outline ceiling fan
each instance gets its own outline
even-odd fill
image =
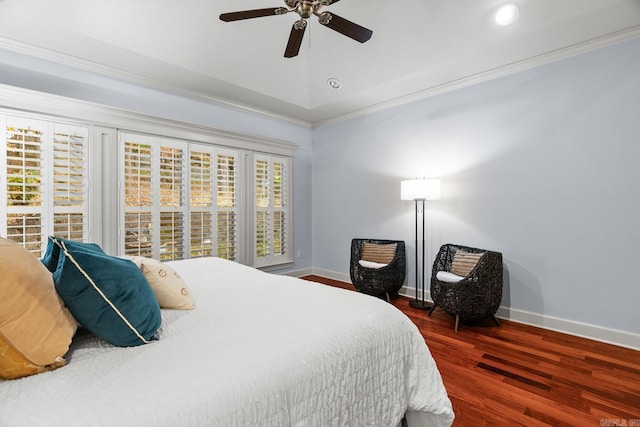
[[[307,19],[313,15],[317,16],[320,23],[336,31],[361,43],[368,41],[372,35],[372,31],[328,11],[320,12],[321,7],[337,3],[339,0],[284,0],[288,8],[282,7],[275,7],[224,13],[219,16],[221,20],[227,22],[242,20],[275,15],[282,15],[292,12],[296,12],[301,18],[293,24],[289,39],[285,50],[284,57],[289,58],[294,57],[298,55],[307,24]]]

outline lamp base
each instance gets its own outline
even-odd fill
[[[425,301],[417,300],[410,300],[409,303],[410,307],[421,310],[429,310],[433,307],[430,304]]]

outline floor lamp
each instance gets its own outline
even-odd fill
[[[415,286],[416,292],[415,299],[409,302],[411,307],[424,310],[428,310],[432,307],[425,302],[425,221],[425,202],[428,200],[436,200],[440,199],[441,187],[439,179],[414,179],[412,180],[405,180],[401,182],[401,200],[413,200],[415,203],[415,266],[416,270],[415,279]],[[421,207],[422,217],[422,240],[421,251],[418,245],[419,213],[419,207]],[[418,288],[419,278],[421,278],[421,295],[419,299],[418,295]],[[419,262],[419,255],[421,252],[421,262]]]

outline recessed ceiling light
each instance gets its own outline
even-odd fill
[[[517,6],[513,4],[506,4],[499,8],[495,16],[495,20],[498,25],[505,26],[513,23],[517,19],[519,12],[519,10]]]
[[[338,79],[334,78],[329,78],[327,81],[328,86],[335,90],[339,90],[341,87],[341,83]]]

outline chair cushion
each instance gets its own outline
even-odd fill
[[[363,267],[373,269],[379,269],[388,265],[388,264],[372,262],[373,261],[359,260],[358,263]]]
[[[78,325],[56,293],[51,274],[33,254],[11,240],[0,238],[0,378],[11,379],[19,378],[58,368],[67,364],[63,358],[67,352]]]
[[[363,260],[383,264],[387,264],[391,262],[395,257],[396,252],[397,248],[397,243],[387,244],[379,244],[364,242],[363,245],[363,249],[361,257],[361,260]]]
[[[463,279],[465,278],[462,276],[457,275],[450,272],[442,271],[438,271],[436,275],[436,279],[442,282],[451,283],[457,283]]]
[[[476,266],[480,259],[484,254],[484,252],[477,253],[473,253],[467,252],[463,250],[457,250],[452,260],[451,273],[455,274],[455,275],[464,277],[468,276],[471,272]]]

